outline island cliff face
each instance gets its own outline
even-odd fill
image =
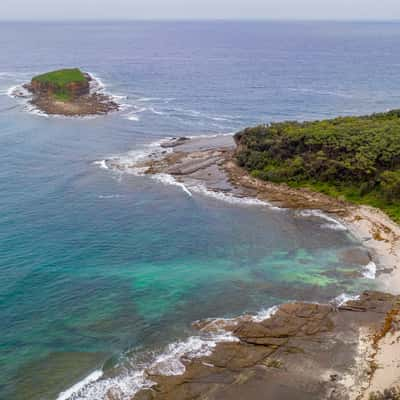
[[[88,74],[76,68],[53,71],[34,77],[29,84],[24,85],[24,88],[28,90],[32,95],[31,103],[41,111],[50,115],[79,116],[94,115],[105,114],[109,112],[118,110],[119,106],[108,96],[99,92],[91,92],[91,83],[94,79]]]
[[[81,82],[74,81],[70,82],[65,85],[65,92],[69,94],[73,98],[77,98],[80,96],[88,95],[90,92],[90,81],[92,80],[90,76],[86,74],[85,77],[87,78]],[[56,96],[60,89],[57,85],[51,82],[41,81],[33,78],[30,85],[30,89],[33,94],[39,95]]]

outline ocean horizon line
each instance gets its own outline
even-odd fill
[[[106,23],[123,22],[127,23],[134,22],[158,22],[169,23],[173,22],[177,23],[194,22],[225,22],[229,23],[240,22],[261,22],[284,23],[361,23],[382,23],[386,24],[391,23],[400,23],[400,18],[384,19],[356,18],[311,18],[307,19],[299,18],[256,18],[258,17],[240,18],[229,17],[215,18],[121,18],[118,17],[114,18],[73,18],[43,18],[38,19],[12,18],[0,19],[0,23],[56,23],[60,22],[71,23],[81,23],[85,22],[90,23]]]

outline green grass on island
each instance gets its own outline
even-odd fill
[[[341,117],[329,120],[306,122],[284,122],[250,128],[236,134],[236,138],[240,144],[236,155],[239,165],[245,168],[255,177],[278,183],[284,182],[293,187],[304,187],[355,203],[371,205],[383,210],[396,221],[400,222],[400,109],[387,112],[358,117]]]
[[[83,73],[77,67],[72,69],[63,69],[39,75],[34,77],[31,81],[37,81],[43,83],[47,83],[52,84],[59,87],[64,87],[68,84],[75,82],[80,83],[86,82],[88,80]]]
[[[71,100],[71,95],[68,90],[67,85],[73,83],[83,83],[87,82],[87,78],[80,69],[76,68],[70,69],[63,69],[39,75],[32,78],[32,82],[36,81],[41,83],[50,85],[56,89],[53,94],[56,99],[60,101],[67,101]]]

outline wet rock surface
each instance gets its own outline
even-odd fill
[[[153,373],[147,376],[156,383],[154,387],[137,393],[133,400],[187,400],[191,399],[228,400],[293,400],[350,399],[349,387],[346,383],[346,376],[353,376],[355,386],[363,379],[368,379],[369,373],[366,363],[365,376],[357,371],[358,348],[361,328],[369,329],[374,338],[384,327],[387,315],[400,308],[400,297],[378,292],[364,292],[360,298],[337,308],[331,305],[296,303],[282,305],[271,318],[258,322],[247,316],[232,320],[222,320],[197,322],[196,327],[204,332],[215,332],[223,328],[233,333],[240,341],[218,344],[211,356],[185,362],[186,370],[184,374],[179,376],[164,376]]]

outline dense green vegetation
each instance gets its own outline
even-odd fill
[[[83,73],[77,68],[72,69],[64,69],[51,72],[36,76],[31,81],[37,81],[43,83],[48,83],[56,86],[60,88],[64,87],[68,84],[75,82],[81,83],[86,81],[87,79]]]
[[[49,85],[53,90],[53,94],[56,99],[62,101],[69,101],[72,97],[71,93],[67,86],[67,85],[72,84],[87,84],[87,77],[77,68],[72,69],[65,69],[54,71],[33,77],[32,81],[44,85]]]
[[[342,117],[330,120],[307,122],[285,122],[249,128],[235,135],[239,145],[236,155],[239,165],[250,171],[253,176],[274,182],[285,182],[294,187],[306,187],[354,202],[367,204],[382,208],[396,220],[400,220],[400,109],[388,112],[359,117]]]

